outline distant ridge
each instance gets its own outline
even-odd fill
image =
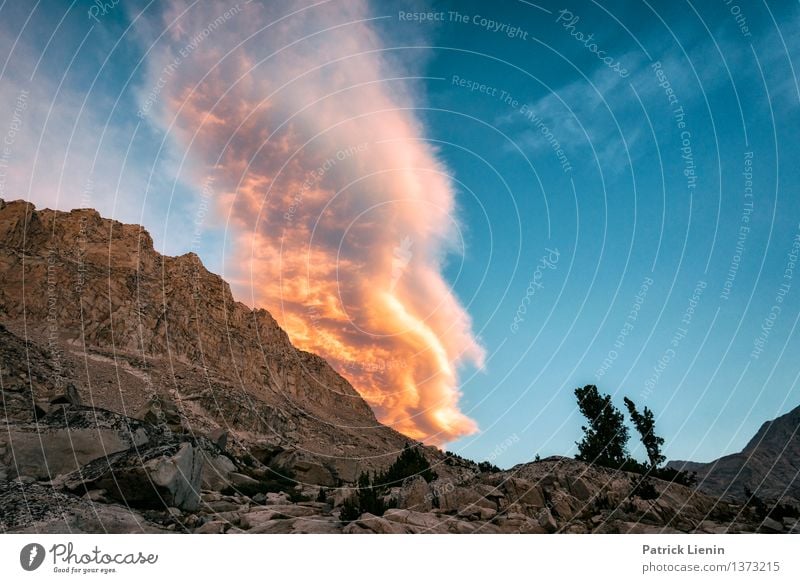
[[[765,500],[782,500],[796,502],[800,500],[800,406],[773,420],[765,422],[741,452],[723,457],[708,463],[699,463],[687,461],[670,461],[668,465],[677,469],[684,469],[697,472],[700,490],[714,495],[732,499],[744,499],[746,489]]]

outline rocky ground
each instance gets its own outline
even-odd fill
[[[259,474],[230,472],[225,479],[236,486],[218,489],[206,468],[202,469],[196,494],[179,476],[183,474],[194,481],[192,458],[202,457],[203,448],[184,444],[177,448],[158,447],[155,459],[145,450],[142,465],[129,465],[127,471],[116,472],[123,493],[94,470],[87,476],[72,476],[49,483],[26,477],[0,483],[0,507],[5,532],[75,533],[88,532],[177,532],[210,534],[325,533],[369,534],[432,533],[728,533],[751,532],[779,533],[800,532],[797,519],[758,519],[752,510],[700,495],[688,488],[655,481],[659,496],[652,501],[629,495],[636,476],[590,467],[566,458],[550,458],[505,472],[480,474],[457,483],[440,479],[428,484],[421,477],[409,478],[401,487],[393,488],[386,498],[400,507],[388,509],[381,517],[366,513],[351,522],[339,519],[343,501],[353,493],[349,487],[325,489],[301,486],[283,492],[243,493]],[[158,486],[141,497],[141,472],[148,472]],[[236,467],[232,460],[225,463],[217,459],[213,478],[219,478],[219,467]]]

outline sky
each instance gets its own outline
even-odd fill
[[[581,425],[573,390],[594,383],[621,407],[624,395],[654,411],[667,458],[706,461],[741,449],[764,422],[800,405],[798,319],[800,315],[800,170],[797,165],[800,100],[800,7],[794,3],[695,2],[349,1],[14,2],[0,0],[0,133],[0,199],[28,199],[41,208],[92,208],[123,222],[144,224],[164,254],[198,253],[208,268],[229,280],[238,301],[270,310],[298,346],[320,353],[362,393],[382,421],[417,439],[504,467],[546,455],[574,455]]]

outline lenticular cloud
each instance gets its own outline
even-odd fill
[[[440,274],[446,255],[463,251],[456,218],[454,194],[448,172],[426,140],[414,110],[413,90],[394,54],[384,48],[367,5],[351,1],[281,11],[254,4],[241,5],[232,15],[223,3],[173,4],[162,17],[148,61],[146,85],[141,92],[142,116],[169,132],[181,160],[179,175],[198,189],[212,182],[217,215],[225,217],[233,244],[238,296],[271,311],[298,346],[321,354],[347,377],[374,408],[380,420],[413,437],[440,444],[477,430],[474,422],[460,411],[456,365],[465,361],[481,367],[484,353],[471,332],[471,320]]]

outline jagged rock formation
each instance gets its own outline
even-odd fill
[[[684,461],[669,461],[671,467],[697,472],[699,489],[712,495],[741,500],[745,499],[746,490],[765,500],[797,503],[800,499],[800,406],[788,413],[763,424],[759,430],[741,452],[723,457],[708,463],[700,463]]]
[[[358,393],[320,357],[296,349],[269,313],[234,302],[228,284],[204,268],[195,254],[166,258],[155,251],[150,236],[140,227],[103,219],[93,210],[62,212],[36,209],[26,202],[0,203],[0,531],[25,532],[364,533],[737,532],[797,530],[797,521],[762,519],[750,508],[654,479],[648,496],[637,485],[640,477],[557,457],[496,472],[431,448],[420,448],[436,475],[416,475],[381,489],[382,504],[392,507],[378,516],[360,511],[353,521],[344,513],[356,495],[353,485],[361,471],[385,470],[410,439],[380,424]]]

